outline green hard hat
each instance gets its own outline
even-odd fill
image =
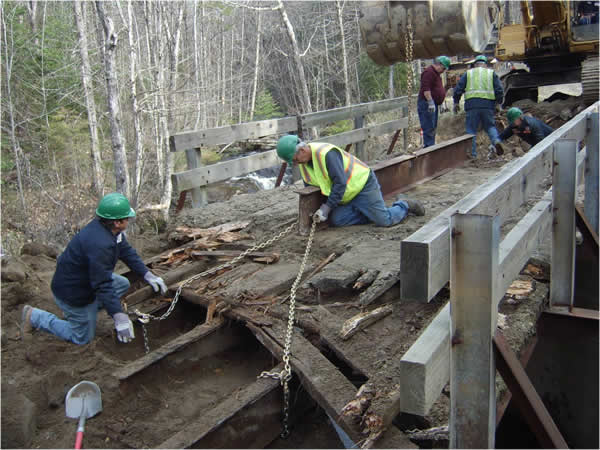
[[[524,113],[518,108],[516,107],[511,107],[507,112],[507,118],[510,124],[511,124]]]
[[[482,62],[487,63],[487,57],[483,55],[479,55],[475,58],[475,62]]]
[[[96,213],[99,217],[107,219],[122,219],[136,216],[135,211],[132,209],[128,200],[123,194],[114,192],[106,195],[100,201],[96,210]]]
[[[277,147],[277,153],[279,157],[285,161],[290,165],[294,164],[293,163],[293,158],[296,152],[296,147],[300,140],[297,135],[285,135],[278,140]]]
[[[449,57],[445,56],[439,56],[434,60],[438,63],[444,66],[444,67],[447,71],[450,67],[451,61]]]

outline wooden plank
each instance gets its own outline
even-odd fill
[[[494,301],[496,307],[508,288],[518,275],[531,256],[551,230],[552,218],[552,192],[550,188],[543,197],[511,230],[500,243],[498,271],[496,295]]]
[[[362,438],[361,434],[357,431],[353,425],[345,421],[341,415],[343,407],[355,397],[356,389],[348,379],[307,340],[297,332],[293,333],[290,363],[294,372],[299,376],[304,387],[315,401],[320,405],[330,417],[337,421],[338,425],[343,429],[354,442],[359,442]],[[285,342],[285,327],[279,323],[268,329],[255,326],[251,324],[247,325],[257,338],[276,358],[281,359],[283,355],[283,342]]]
[[[397,97],[397,98],[337,108],[329,110],[305,114],[298,116],[303,128],[319,125],[323,126],[341,120],[353,118],[373,113],[394,110],[407,105],[407,97]]]
[[[386,134],[392,133],[407,126],[408,122],[408,118],[401,118],[403,119],[394,120],[350,131],[324,137],[318,140],[332,144],[342,148],[350,144],[367,140],[367,139]]]
[[[263,448],[275,439],[281,431],[281,412],[282,394],[279,388],[280,382],[272,378],[259,378],[251,384],[231,395],[214,407],[203,411],[202,415],[187,423],[186,427],[156,447],[160,448]],[[282,363],[271,370],[281,371]]]
[[[188,170],[194,170],[198,168],[203,166],[201,159],[201,151],[198,147],[194,149],[189,149],[185,151]],[[195,187],[191,189],[192,197],[192,208],[198,208],[207,204],[208,203],[207,196],[207,192],[205,188],[199,187]],[[183,193],[187,190],[182,190]]]
[[[450,303],[448,302],[440,311],[417,340],[402,357],[400,363],[400,407],[402,412],[423,416],[427,415],[431,407],[436,400],[449,379],[450,357]]]
[[[578,144],[576,140],[560,140],[555,143],[554,150],[553,194],[553,219],[552,236],[550,290],[550,306],[572,306],[574,296],[575,244],[575,213],[577,148]]]
[[[209,325],[200,325],[153,351],[114,371],[113,374],[120,382],[143,370],[167,356],[189,345],[213,334],[218,330],[224,327],[225,321],[221,320],[217,320]],[[204,346],[208,348],[211,346]]]
[[[226,180],[232,177],[249,173],[262,169],[279,165],[281,162],[277,155],[276,150],[271,150],[265,152],[201,167],[172,174],[172,180],[174,189],[179,192],[221,181]]]
[[[499,372],[512,393],[513,400],[517,405],[526,421],[536,436],[542,448],[568,448],[567,444],[528,377],[525,371],[514,354],[500,331],[497,330],[493,341],[496,352],[496,365]]]
[[[498,217],[469,214],[454,214],[451,219],[452,240],[451,247],[451,309],[450,395],[449,448],[494,448],[496,400],[494,354],[492,342],[496,327],[497,309],[494,304],[500,234],[500,222]]]
[[[179,151],[206,146],[220,145],[248,139],[257,139],[261,137],[297,131],[297,121],[296,117],[285,117],[285,118],[257,121],[206,129],[178,133],[169,137],[170,151]]]
[[[511,215],[533,194],[538,190],[541,183],[550,173],[552,165],[552,149],[556,140],[565,137],[575,137],[581,139],[585,136],[587,114],[592,110],[593,106],[584,111],[533,147],[528,153],[508,164],[493,178],[440,214],[402,242],[401,261],[401,299],[406,300],[429,302],[449,280],[449,217],[456,212],[493,215],[498,215],[503,220]]]

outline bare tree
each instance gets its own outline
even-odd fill
[[[256,98],[258,83],[260,55],[261,29],[261,12],[259,9],[257,12],[257,25],[256,46],[254,72],[252,92],[252,96],[250,108],[250,120],[253,120],[256,101]]]
[[[106,3],[102,1],[95,2],[97,12],[104,31],[104,52],[105,72],[107,88],[107,96],[111,134],[111,138],[114,160],[114,167],[116,186],[116,190],[129,197],[130,191],[129,175],[127,157],[122,135],[123,135],[120,114],[118,84],[116,62],[116,50],[118,38],[111,18],[105,14],[104,6]]]
[[[299,78],[299,83],[303,94],[300,96],[303,112],[312,112],[310,96],[301,54],[293,27],[289,19],[282,0],[278,0],[279,10],[293,48],[293,56],[295,64],[295,69]]]
[[[73,3],[75,20],[78,34],[79,49],[82,63],[81,70],[82,83],[88,117],[88,126],[90,134],[92,169],[92,190],[100,197],[103,192],[103,178],[100,149],[98,135],[98,126],[96,112],[96,106],[93,91],[87,41],[85,11],[86,5],[82,2],[74,1]]]
[[[345,37],[344,25],[343,20],[343,11],[344,5],[340,0],[336,0],[335,5],[336,3],[338,22],[340,30],[342,49],[343,73],[344,78],[345,96],[345,105],[348,106],[351,104],[351,89],[349,81],[348,68],[348,57],[346,48]]]

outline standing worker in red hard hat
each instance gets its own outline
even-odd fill
[[[297,135],[285,135],[277,142],[277,155],[291,166],[297,162],[301,175],[306,184],[318,187],[327,199],[313,215],[313,220],[320,223],[328,220],[332,226],[343,226],[372,223],[386,227],[398,224],[409,214],[422,216],[426,213],[421,203],[400,195],[391,207],[386,207],[377,178],[371,169],[356,157],[331,144],[318,142],[308,143],[302,142]]]
[[[418,96],[417,109],[420,123],[423,133],[424,148],[435,144],[435,138],[439,112],[437,107],[442,104],[446,95],[446,91],[444,87],[440,76],[444,71],[449,69],[451,61],[447,56],[440,56],[435,59],[434,63],[425,69],[421,75],[421,82]]]
[[[119,341],[127,343],[134,339],[133,325],[127,314],[123,312],[120,300],[130,286],[128,279],[113,272],[118,260],[122,260],[131,270],[144,278],[156,292],[160,289],[162,294],[166,294],[167,288],[163,280],[149,271],[136,252],[128,243],[124,234],[129,218],[135,217],[135,213],[126,197],[119,193],[111,193],[102,198],[96,210],[97,217],[82,229],[69,243],[66,249],[58,258],[56,271],[52,280],[51,287],[57,305],[64,313],[65,321],[49,312],[27,305],[23,307],[21,319],[21,335],[29,333],[34,329],[40,329],[63,339],[80,345],[88,343],[95,337],[97,312],[104,308],[113,319]]]
[[[453,96],[454,102],[454,112],[458,113],[460,109],[459,103],[463,92],[465,96],[466,128],[466,132],[476,136],[480,123],[489,136],[491,143],[489,147],[490,154],[496,153],[501,156],[504,152],[495,123],[495,107],[502,104],[504,92],[501,82],[493,70],[487,67],[487,59],[484,55],[480,55],[475,58],[474,67],[462,75],[457,85]],[[471,158],[477,158],[476,137],[473,137],[472,144]]]

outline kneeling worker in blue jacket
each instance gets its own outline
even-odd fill
[[[507,112],[507,118],[509,122],[509,126],[499,134],[500,140],[506,140],[515,134],[532,146],[534,146],[554,131],[555,130],[540,120],[530,116],[525,116],[521,110],[516,107],[512,107]]]
[[[51,285],[55,301],[64,314],[64,320],[49,312],[27,305],[23,307],[21,319],[21,331],[23,335],[35,329],[43,330],[60,338],[80,345],[89,343],[95,336],[97,313],[103,307],[113,319],[119,341],[129,343],[134,337],[133,325],[127,314],[123,312],[120,300],[130,286],[128,279],[113,272],[118,260],[122,260],[131,270],[144,278],[153,288],[155,292],[160,288],[162,294],[166,294],[167,288],[163,280],[150,272],[136,252],[128,243],[123,232],[127,227],[129,218],[136,216],[126,197],[119,193],[111,193],[102,198],[96,211],[97,216],[72,239],[57,261],[57,267]]]
[[[301,141],[297,135],[286,135],[279,139],[277,146],[278,156],[290,165],[298,164],[302,178],[306,184],[318,187],[327,199],[314,214],[314,220],[321,223],[328,220],[332,226],[343,226],[372,223],[386,227],[398,224],[409,214],[421,216],[425,214],[424,207],[418,201],[399,196],[390,208],[386,207],[377,178],[371,169],[358,158],[331,144],[315,142],[309,144]]]

